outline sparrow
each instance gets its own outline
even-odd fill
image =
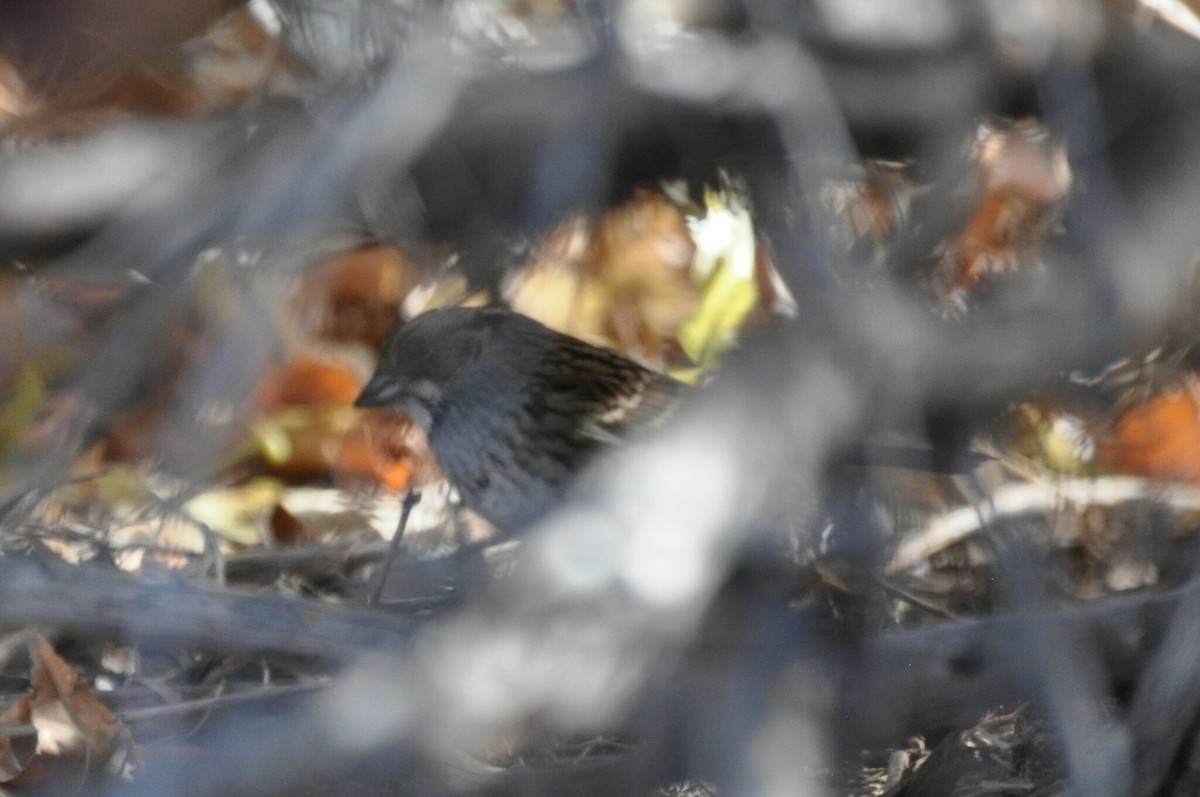
[[[577,474],[600,452],[636,430],[654,428],[670,417],[689,387],[616,353],[551,329],[519,313],[499,307],[468,308],[456,307],[428,311],[395,328],[384,345],[377,368],[354,404],[359,407],[389,407],[404,413],[424,431],[439,465],[465,505],[503,531],[516,531],[536,521],[560,502]]]

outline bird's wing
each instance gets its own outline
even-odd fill
[[[625,389],[607,395],[604,401],[597,404],[596,411],[579,431],[584,438],[604,443],[618,442],[630,433],[654,428],[660,425],[674,413],[686,388],[683,384],[650,370],[640,370],[633,378],[625,382]]]
[[[550,353],[537,369],[546,383],[547,410],[570,424],[573,428],[562,431],[584,444],[617,442],[632,432],[657,426],[672,414],[687,388],[684,384],[642,366],[613,352],[573,339],[565,339]]]

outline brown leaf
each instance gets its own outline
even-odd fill
[[[257,17],[234,0],[201,0],[197,2],[130,0],[45,0],[35,13],[0,11],[0,28],[13,33],[0,47],[0,121],[7,117],[16,121],[15,129],[25,136],[43,136],[100,123],[115,112],[126,111],[173,115],[194,114],[236,103],[277,76],[296,72],[296,66],[281,53],[277,41]]]
[[[515,309],[552,327],[651,361],[659,360],[680,325],[694,312],[700,301],[700,290],[691,279],[690,268],[695,247],[682,214],[662,193],[643,191],[627,202],[609,211],[593,224],[578,216],[567,220],[546,237],[508,289],[508,298]]]
[[[417,271],[401,251],[391,246],[371,246],[340,254],[310,269],[299,286],[296,312],[303,321],[315,321],[320,335],[333,340],[362,342],[377,350],[381,346],[398,319],[401,302],[418,280]]]
[[[9,783],[23,773],[37,751],[37,735],[13,738],[9,737],[0,737],[0,782]],[[31,724],[31,702],[29,696],[24,696],[0,713],[0,725],[10,726]]]
[[[269,518],[268,525],[273,542],[280,547],[296,546],[315,541],[313,536],[303,522],[285,509],[281,504],[277,503],[272,510]]]
[[[1053,141],[1042,126],[1030,119],[1015,122],[982,126],[974,151],[980,194],[974,211],[960,234],[946,248],[935,270],[933,281],[939,294],[953,303],[960,303],[986,277],[1018,269],[1030,251],[1039,245],[1057,222],[1072,183],[1065,148]]]
[[[868,238],[881,243],[903,223],[918,189],[908,176],[909,164],[902,162],[875,160],[864,164],[860,175],[854,179],[830,181],[823,185],[820,194],[821,203],[833,213],[838,224],[834,232],[843,247],[849,249],[863,239]]]
[[[11,4],[0,18],[0,24],[11,33],[3,51],[7,65],[24,90],[23,101],[14,110],[24,113],[58,111],[91,103],[152,54],[161,54],[163,46],[178,42],[211,24],[221,12],[218,2],[195,3],[191,11],[184,11],[181,4],[157,4],[139,0],[124,0],[111,4],[83,1],[48,0],[37,7]],[[129,24],[135,18],[139,24]]]
[[[65,776],[67,768],[80,778],[127,776],[133,766],[134,746],[129,732],[105,705],[100,702],[86,684],[80,683],[77,672],[59,657],[44,638],[36,636],[28,644],[33,664],[31,675],[33,690],[31,701],[31,720],[38,732],[38,755],[62,758],[63,769],[53,774]]]

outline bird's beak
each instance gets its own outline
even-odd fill
[[[404,391],[401,381],[392,376],[381,371],[377,371],[364,387],[355,401],[354,406],[359,407],[369,407],[386,406],[394,404]]]

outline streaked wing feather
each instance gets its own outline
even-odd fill
[[[654,428],[659,425],[672,415],[679,402],[683,386],[667,377],[648,370],[640,374],[638,378],[628,383],[629,389],[620,394],[580,430],[584,437],[607,443],[618,442],[632,432]]]
[[[557,382],[548,394],[555,397],[565,417],[589,419],[574,431],[582,442],[609,444],[620,441],[632,432],[657,426],[673,413],[687,387],[669,377],[641,366],[621,356],[574,339],[565,339],[564,345],[555,350],[557,356],[544,373]]]

